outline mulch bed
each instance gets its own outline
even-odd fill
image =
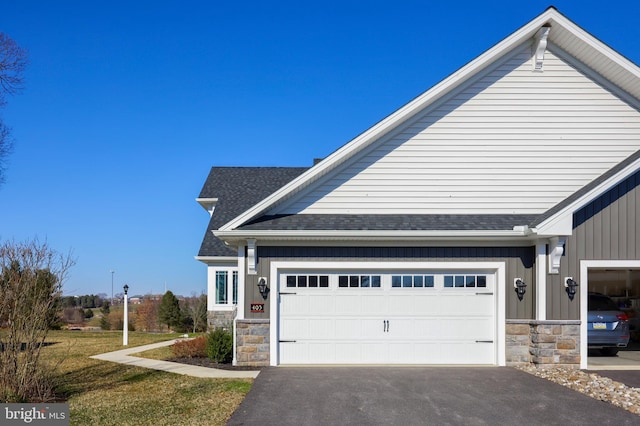
[[[173,358],[166,360],[169,361],[179,363],[199,366],[226,370],[247,371],[253,371],[260,370],[260,367],[234,366],[228,362],[227,364],[214,362],[210,359],[205,357],[196,357],[194,358]]]

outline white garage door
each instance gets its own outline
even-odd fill
[[[364,270],[345,273],[300,272],[279,274],[279,364],[496,364],[494,275],[490,273],[456,272],[431,273],[427,272],[368,273]]]

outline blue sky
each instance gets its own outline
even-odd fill
[[[25,240],[37,237],[62,253],[72,252],[77,261],[64,287],[66,294],[110,293],[113,269],[116,294],[126,282],[134,295],[168,290],[185,295],[206,291],[206,267],[195,259],[209,216],[195,201],[211,166],[310,166],[314,157],[322,158],[426,90],[546,10],[551,1],[333,1],[314,2],[124,1],[20,1],[3,3],[0,15],[0,29],[29,51],[30,64],[26,74],[26,91],[12,98],[0,113],[17,140],[0,193],[0,240]],[[640,1],[553,1],[561,13],[636,63],[640,65]]]

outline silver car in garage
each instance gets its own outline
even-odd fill
[[[597,293],[590,293],[588,300],[588,348],[600,349],[603,355],[614,356],[617,354],[619,349],[627,347],[630,338],[629,325],[627,314],[620,310],[614,301],[607,296]]]

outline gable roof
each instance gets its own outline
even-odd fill
[[[227,246],[211,232],[243,212],[301,174],[309,168],[303,167],[212,167],[198,198],[202,205],[210,207],[213,211],[197,257],[216,256],[236,256],[237,252]]]
[[[530,22],[474,60],[432,88],[333,153],[323,161],[232,220],[220,227],[221,235],[234,229],[246,228],[242,226],[266,213],[275,206],[286,201],[316,181],[329,174],[338,167],[348,161],[387,134],[414,117],[422,111],[460,86],[519,46],[531,39],[544,27],[553,27],[548,39],[582,62],[627,93],[620,91],[620,96],[626,96],[627,100],[637,105],[640,98],[640,69],[634,64],[576,25],[561,14],[554,8],[550,8]]]

